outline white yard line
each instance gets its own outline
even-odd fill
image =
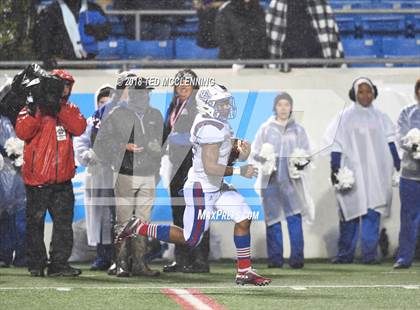
[[[296,285],[271,285],[266,287],[250,286],[239,286],[235,285],[227,286],[148,286],[150,287],[144,286],[90,286],[66,287],[0,287],[0,291],[17,290],[56,290],[63,291],[76,289],[97,290],[144,290],[165,289],[169,289],[173,290],[195,288],[200,290],[207,289],[261,289],[261,290],[273,288],[278,289],[291,289],[295,290],[316,289],[326,289],[324,288],[332,289],[336,288],[340,289],[375,288],[381,288],[385,289],[390,288],[415,289],[420,289],[420,283],[418,284],[401,284],[379,285],[304,285],[300,286]]]
[[[168,289],[167,291],[177,296],[192,307],[193,309],[208,310],[213,310],[213,308],[202,301],[193,295],[192,293],[185,289]],[[183,307],[187,309],[189,308],[185,307]]]

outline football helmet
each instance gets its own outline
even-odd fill
[[[196,97],[196,102],[198,111],[200,114],[207,115],[211,117],[219,120],[224,121],[235,118],[237,112],[235,103],[234,98],[230,92],[223,86],[218,84],[213,85],[215,86],[207,87],[203,87],[198,90]]]

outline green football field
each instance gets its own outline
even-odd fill
[[[0,269],[0,310],[31,309],[52,309],[56,310],[71,309],[157,309],[316,309],[420,309],[420,265],[416,264],[408,270],[393,270],[391,262],[380,265],[335,265],[319,262],[307,262],[302,270],[293,270],[287,267],[280,269],[267,269],[265,264],[255,264],[256,271],[273,279],[272,283],[269,287],[237,286],[234,282],[234,262],[211,263],[211,274],[187,274],[179,273],[165,274],[153,279],[141,277],[131,278],[118,278],[109,276],[102,272],[93,272],[88,270],[88,265],[79,265],[83,270],[81,277],[69,278],[30,278],[26,270],[21,268],[8,268]],[[153,268],[160,268],[161,264],[154,264]]]

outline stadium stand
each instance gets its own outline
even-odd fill
[[[384,58],[407,57],[419,57],[420,53],[420,37],[416,38],[384,38],[382,43],[383,55]],[[408,64],[406,65],[398,65],[400,66],[414,66]],[[390,66],[392,65],[387,65]]]
[[[377,10],[409,9],[420,10],[420,1],[374,0],[329,0],[330,5],[336,13],[336,19],[340,33],[346,57],[370,57],[374,58],[406,56],[420,56],[417,46],[418,38],[420,35],[420,14],[381,13],[353,14],[348,11],[355,10]],[[139,59],[143,58],[162,59],[217,59],[218,49],[203,49],[194,42],[198,26],[198,18],[194,16],[186,16],[183,23],[172,26],[172,34],[169,41],[136,41],[130,40],[125,36],[124,29],[119,16],[109,14],[109,20],[112,26],[112,39],[99,43],[100,52],[96,59]],[[185,10],[193,9],[192,1],[185,1]],[[104,2],[106,10],[113,11],[111,1]],[[268,7],[270,0],[261,0],[260,4],[264,7]],[[40,0],[40,6],[44,6],[53,1],[49,0]],[[340,10],[347,10],[340,14]],[[410,52],[410,47],[415,48]]]

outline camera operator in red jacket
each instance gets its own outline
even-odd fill
[[[72,137],[81,135],[85,131],[86,121],[75,104],[67,102],[75,79],[64,70],[53,70],[52,77],[41,81],[43,91],[41,98],[29,98],[27,104],[19,113],[16,124],[16,133],[19,138],[25,141],[24,154],[24,164],[22,168],[22,175],[26,187],[27,199],[27,232],[28,266],[31,276],[44,276],[44,269],[47,265],[47,255],[44,240],[44,224],[46,211],[48,210],[53,220],[53,231],[47,272],[48,276],[78,276],[82,270],[71,267],[68,263],[73,244],[73,232],[72,228],[74,201],[75,201],[71,180],[75,174],[75,167]]]

